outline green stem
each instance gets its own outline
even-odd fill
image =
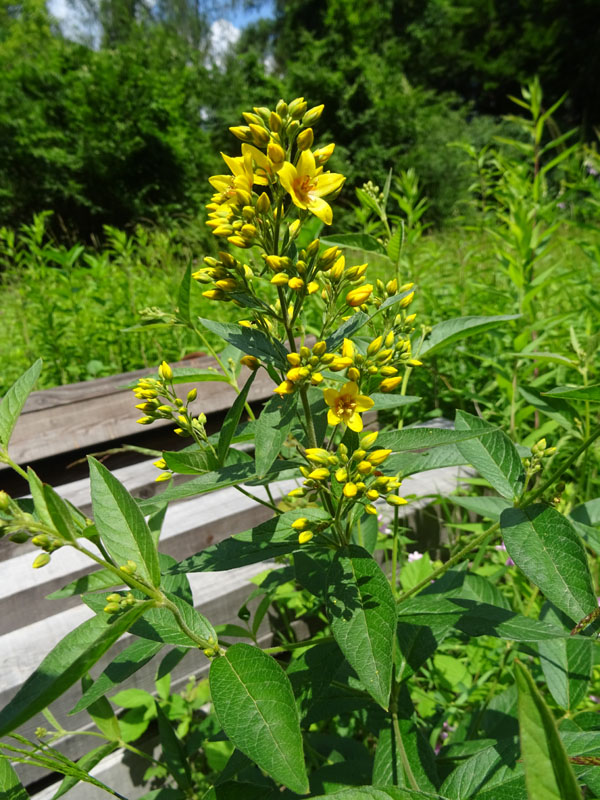
[[[292,642],[269,648],[263,649],[263,652],[269,654],[276,654],[325,643],[329,643],[334,641],[333,636],[322,636],[298,642]]]
[[[442,576],[454,566],[468,556],[470,552],[478,547],[489,537],[496,533],[500,527],[500,523],[497,522],[470,542],[471,543],[463,548],[440,567],[432,572],[424,579],[398,597],[397,602],[400,603],[427,586],[434,580]]]
[[[183,619],[179,610],[176,605],[169,600],[165,598],[162,603],[163,607],[167,608],[174,616],[179,627],[191,640],[195,642],[198,647],[203,650],[215,644],[214,642],[210,642],[195,634],[187,625]]]
[[[394,683],[391,701],[391,712],[394,734],[394,736],[406,778],[412,789],[418,792],[420,789],[413,772],[405,749],[400,729],[397,708],[397,695],[399,684]]]
[[[263,505],[268,508],[274,511],[278,514],[282,513],[280,509],[273,502],[269,502],[264,500],[260,498],[248,491],[244,489],[239,485],[234,485],[233,489],[234,488],[239,492],[258,503]]]
[[[27,481],[28,481],[28,476],[26,472],[17,464],[9,457],[7,452],[3,451],[0,455],[0,461],[5,463]]]
[[[307,432],[309,447],[313,448],[317,447],[317,442],[315,430],[306,387],[302,387],[299,392],[305,416],[307,428]]]

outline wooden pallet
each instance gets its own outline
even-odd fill
[[[140,433],[133,394],[123,387],[141,376],[153,374],[151,370],[140,370],[124,375],[33,393],[15,430],[11,451],[13,458],[23,464],[33,461],[42,476],[57,487],[57,492],[89,514],[91,509],[88,477],[71,480],[64,471],[48,476],[47,464],[60,453],[66,456],[65,461],[83,450],[95,450],[108,443],[115,447]],[[4,542],[0,545],[0,705],[4,706],[49,651],[68,632],[92,615],[77,597],[46,601],[45,596],[91,570],[88,561],[66,547],[55,554],[50,564],[40,570],[30,569],[37,550],[28,544],[20,545]],[[204,496],[174,502],[168,509],[161,538],[161,551],[181,560],[226,537],[259,524],[270,516],[269,510],[230,487]],[[239,621],[236,613],[250,592],[250,579],[270,565],[263,563],[219,573],[190,574],[195,606],[215,624]],[[116,467],[113,472],[135,497],[150,497],[160,488],[151,459],[143,458],[135,463]],[[404,482],[408,493],[423,497],[449,494],[456,486],[457,468],[446,468],[411,477]],[[199,407],[210,419],[224,414],[236,393],[221,382],[198,384]],[[85,713],[72,717],[66,716],[81,694],[76,685],[52,705],[53,714],[70,730],[86,725]],[[203,655],[193,651],[178,666],[173,675],[173,687],[182,686],[190,674],[202,674],[209,664]],[[154,673],[166,649],[122,686],[152,689]],[[99,769],[98,777],[114,786],[123,786],[123,761],[115,756]],[[272,395],[273,384],[262,370],[254,383],[249,397],[252,402],[264,401]],[[90,748],[86,737],[70,737],[59,744],[61,751],[75,760]],[[92,671],[96,677],[132,639],[126,635]],[[18,766],[18,772],[26,785],[41,778],[39,769]],[[81,785],[68,795],[75,800],[95,799],[93,787]],[[409,524],[411,516],[431,502],[427,498],[400,510]],[[32,737],[36,727],[45,723],[40,714],[21,729],[22,734]],[[269,487],[276,497],[285,494],[294,484],[289,481],[276,483]],[[210,358],[198,358],[185,363],[204,370],[215,366]],[[144,793],[143,786],[133,786],[124,793],[133,800]],[[161,421],[143,431],[151,440],[155,426],[167,427],[169,422]],[[266,496],[263,487],[251,487],[255,495]],[[172,447],[186,443],[173,437]],[[180,386],[182,395],[192,386]]]

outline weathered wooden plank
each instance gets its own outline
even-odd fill
[[[11,444],[11,456],[17,463],[26,464],[45,458],[76,450],[91,449],[100,442],[113,441],[118,444],[128,437],[140,433],[141,428],[137,423],[140,413],[135,407],[136,401],[131,391],[113,388],[112,392],[98,395],[93,393],[69,403],[55,404],[32,410],[21,416],[16,425]],[[199,384],[183,384],[178,386],[178,392],[184,397],[193,386],[199,390],[195,407],[206,414],[222,413],[228,409],[237,395],[232,388],[223,382],[203,382]],[[263,401],[272,395],[273,383],[265,371],[261,370],[254,383],[249,394],[249,402]],[[168,420],[157,420],[152,427],[164,427],[174,424]],[[120,376],[120,385],[130,380],[130,373]],[[244,382],[249,373],[244,367],[240,380]]]

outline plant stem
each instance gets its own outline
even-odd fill
[[[263,505],[268,508],[274,511],[278,514],[282,513],[273,502],[269,502],[260,498],[248,491],[244,489],[239,485],[234,485],[233,489],[234,488],[239,492],[258,503]],[[269,492],[272,501],[272,497]]]

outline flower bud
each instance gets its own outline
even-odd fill
[[[361,449],[366,450],[373,446],[378,437],[378,432],[374,431],[363,435],[360,440]]]
[[[402,376],[392,377],[386,378],[382,381],[379,388],[383,392],[390,392],[397,388],[401,384],[402,380]]]
[[[271,202],[269,197],[266,192],[262,192],[258,199],[256,204],[256,208],[259,213],[264,214],[268,212],[271,206]]]
[[[251,133],[252,139],[253,142],[260,147],[266,146],[270,141],[270,136],[268,131],[264,127],[254,124],[250,124],[249,129]]]
[[[377,449],[367,456],[367,461],[376,466],[381,465],[388,457],[392,451],[391,449]]]
[[[367,355],[373,355],[377,353],[381,349],[383,342],[383,336],[379,336],[371,342],[367,348]]]
[[[401,308],[405,308],[411,304],[414,298],[414,292],[411,292],[411,293],[401,300],[399,304]]]
[[[393,506],[401,506],[407,504],[407,500],[406,499],[395,494],[391,494],[386,497],[387,503]]]
[[[297,120],[303,117],[307,109],[307,104],[303,97],[298,97],[291,101],[288,106],[288,113],[292,118]]]
[[[298,541],[300,544],[304,544],[308,542],[312,539],[314,535],[313,532],[309,531],[310,530],[306,530],[302,532],[301,532],[298,537]]]
[[[278,144],[273,142],[269,142],[267,149],[267,153],[269,158],[275,165],[282,164],[285,160],[285,152],[282,147]]]
[[[269,116],[269,125],[272,131],[277,132],[281,129],[282,125],[282,119],[280,115],[276,112],[272,111]]]
[[[260,361],[256,357],[249,355],[244,355],[239,361],[248,368],[252,370],[257,370],[260,366]]]
[[[276,286],[283,286],[287,285],[289,281],[289,277],[285,273],[281,272],[272,277],[270,283]]]
[[[284,100],[280,99],[276,106],[276,112],[281,118],[285,117],[288,113],[288,105]]]
[[[7,511],[10,506],[10,502],[11,498],[4,490],[0,490],[0,511]]]
[[[304,282],[300,277],[294,277],[289,280],[288,285],[292,290],[298,291],[304,287]]]
[[[332,155],[335,148],[335,143],[331,143],[323,147],[316,149],[313,153],[315,160],[317,166],[322,166],[329,160]]]
[[[188,392],[187,397],[187,403],[190,403],[195,401],[197,397],[198,391],[197,393],[197,388],[193,388]]]
[[[328,468],[321,467],[316,469],[309,473],[308,478],[317,481],[321,481],[326,480],[329,476],[330,473]]]
[[[291,239],[295,239],[298,235],[300,231],[301,223],[299,219],[296,219],[290,224],[289,229],[289,234]]]
[[[297,136],[296,141],[296,145],[299,151],[303,151],[309,149],[312,145],[314,141],[314,134],[313,129],[309,127],[304,130]]]
[[[48,553],[45,552],[38,555],[35,559],[32,565],[32,568],[37,569],[41,568],[49,563],[51,559]]]
[[[233,126],[229,128],[230,132],[240,140],[245,143],[252,143],[253,139],[252,132],[248,126]]]
[[[163,361],[158,369],[158,373],[160,378],[164,380],[171,380],[173,376],[173,373],[171,368],[167,362]]]
[[[295,530],[303,530],[307,527],[308,523],[308,519],[303,517],[302,517],[295,520],[291,523],[291,527]]]
[[[320,118],[324,109],[324,105],[322,104],[307,110],[302,119],[302,125],[307,126],[314,125]]]
[[[342,491],[345,497],[350,498],[355,497],[357,493],[357,487],[355,483],[351,482],[345,484]]]
[[[355,307],[362,305],[370,296],[373,290],[373,286],[370,284],[365,284],[349,291],[346,297],[346,302],[348,306]]]

